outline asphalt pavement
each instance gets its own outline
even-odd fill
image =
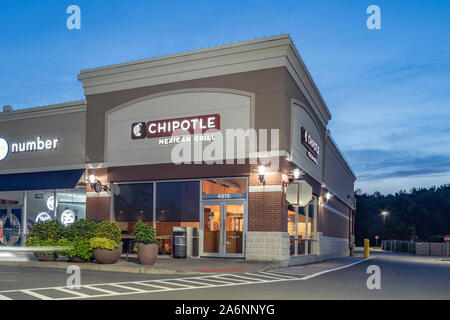
[[[331,299],[450,299],[450,261],[442,261],[436,257],[427,257],[379,252],[374,252],[371,259],[367,260],[360,257],[337,259],[311,265],[272,269],[264,271],[219,272],[197,275],[180,275],[134,274],[81,270],[81,289],[75,290],[65,288],[67,278],[71,276],[62,269],[52,269],[0,266],[0,299],[7,300],[27,299],[36,300],[55,299],[59,300],[108,299],[124,299],[207,300],[225,299],[242,300]],[[368,289],[367,280],[372,274],[367,272],[369,267],[374,265],[380,268],[380,289]]]

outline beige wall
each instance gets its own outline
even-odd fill
[[[171,153],[175,144],[161,145],[158,138],[132,140],[130,135],[132,122],[146,122],[152,120],[158,120],[216,114],[220,115],[221,134],[225,137],[226,129],[241,129],[246,130],[250,128],[252,96],[234,93],[198,90],[190,91],[183,90],[162,95],[152,96],[144,98],[106,113],[106,156],[105,161],[108,166],[165,163],[171,163]],[[207,134],[220,139],[216,133]],[[222,147],[224,157],[226,148]],[[210,143],[204,142],[203,148]],[[231,141],[225,141],[227,145]],[[204,158],[205,161],[211,158]]]
[[[87,132],[86,159],[87,163],[104,163],[106,112],[134,100],[160,93],[184,89],[189,90],[202,88],[239,90],[254,94],[255,98],[255,111],[254,128],[273,129],[280,129],[280,149],[290,150],[290,120],[291,108],[286,89],[287,70],[283,67],[269,69],[200,79],[141,88],[131,89],[87,96]]]
[[[351,198],[354,194],[354,185],[355,177],[354,177],[336,151],[331,141],[328,140],[325,146],[325,157],[324,180],[325,184],[334,192],[344,201],[351,203],[352,199],[348,197],[350,194]]]
[[[0,118],[0,136],[6,139],[9,142],[10,152],[5,160],[0,161],[0,174],[4,174],[20,172],[26,172],[75,168],[80,168],[84,167],[85,159],[85,126],[86,112],[81,111],[66,113],[55,111],[55,112],[36,114],[31,117],[22,116],[11,119],[14,114],[8,115],[3,115]],[[15,142],[35,141],[38,136],[44,139],[59,139],[56,150],[35,151],[31,152],[11,153],[11,145]]]

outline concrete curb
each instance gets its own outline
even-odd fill
[[[80,270],[98,271],[105,272],[117,272],[124,273],[143,274],[166,275],[199,275],[210,274],[212,273],[207,273],[191,271],[184,271],[168,269],[162,269],[153,267],[127,266],[113,265],[115,264],[107,265],[87,262],[87,263],[58,262],[51,261],[50,262],[33,261],[29,262],[0,262],[0,266],[24,267],[29,268],[58,269],[67,269],[68,266],[72,265],[76,265],[80,267]]]

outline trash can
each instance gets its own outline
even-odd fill
[[[187,256],[187,245],[186,232],[186,228],[184,227],[173,227],[173,246],[172,250],[174,259],[175,258],[186,258]]]

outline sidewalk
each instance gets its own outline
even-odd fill
[[[246,261],[243,259],[206,258],[177,259],[167,256],[158,256],[156,263],[152,266],[146,266],[139,264],[136,255],[130,255],[127,262],[124,255],[116,264],[100,264],[95,262],[81,263],[75,263],[61,260],[45,262],[36,260],[32,254],[28,254],[29,261],[4,262],[0,261],[0,266],[30,267],[41,268],[58,268],[65,269],[71,265],[77,265],[83,270],[132,273],[141,274],[157,274],[194,275],[218,273],[259,272],[280,266],[276,263],[268,262]]]

